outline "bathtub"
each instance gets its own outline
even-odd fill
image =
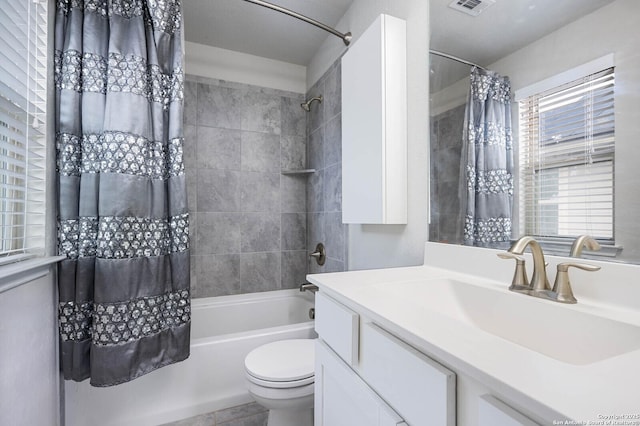
[[[252,401],[246,389],[244,374],[244,358],[253,349],[265,343],[283,339],[316,337],[313,324],[309,317],[309,309],[313,307],[313,295],[295,290],[281,290],[269,292],[196,299],[192,300],[191,356],[185,361],[162,368],[130,382],[107,388],[96,388],[89,385],[88,380],[80,383],[65,381],[65,420],[67,426],[130,425],[157,425],[243,404]]]

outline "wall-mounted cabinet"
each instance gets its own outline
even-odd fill
[[[344,223],[374,224],[407,224],[407,101],[406,66],[406,24],[404,20],[386,15],[380,15],[342,57],[342,184],[343,204],[342,217]]]

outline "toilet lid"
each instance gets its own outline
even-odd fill
[[[314,339],[291,339],[278,341],[266,344],[255,349],[249,353],[245,359],[245,367],[248,374],[259,379],[272,382],[286,382],[297,381],[314,376]]]

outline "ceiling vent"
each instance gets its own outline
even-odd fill
[[[455,0],[449,4],[449,7],[472,16],[477,16],[486,9],[495,3],[495,0]]]

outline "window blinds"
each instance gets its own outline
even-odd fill
[[[0,255],[30,252],[42,252],[44,248],[45,216],[45,163],[46,159],[45,134],[46,122],[45,111],[47,91],[47,18],[46,1],[6,0],[0,10],[0,164]]]
[[[573,237],[583,234],[588,234],[602,240],[613,240],[614,140],[614,68],[605,70],[525,99],[519,102],[520,136],[520,219],[526,234],[553,237]]]

